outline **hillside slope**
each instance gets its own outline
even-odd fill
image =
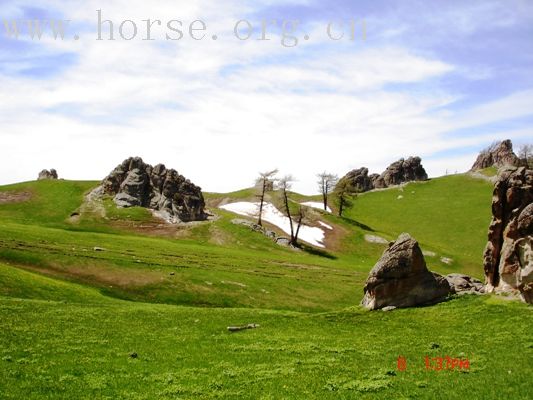
[[[163,223],[143,208],[117,209],[110,200],[102,202],[103,214],[81,211],[85,193],[95,186],[97,182],[40,181],[0,187],[4,199],[12,200],[0,202],[0,259],[13,265],[57,278],[66,279],[94,286],[104,293],[118,298],[163,303],[211,306],[239,306],[315,311],[330,310],[356,304],[360,299],[366,274],[379,257],[386,245],[367,242],[365,235],[375,235],[392,241],[400,233],[406,231],[415,236],[430,255],[426,257],[429,267],[441,273],[460,271],[482,277],[481,259],[490,213],[491,184],[465,175],[456,175],[365,194],[353,199],[343,218],[318,210],[309,211],[311,222],[322,221],[332,226],[333,230],[325,230],[326,251],[305,246],[302,252],[278,246],[268,238],[232,222],[237,215],[217,208],[219,204],[235,201],[255,201],[253,189],[225,194],[206,194],[206,200],[214,216],[211,221],[174,226]],[[292,205],[317,198],[291,193]],[[276,193],[269,193],[269,200],[279,205]]]

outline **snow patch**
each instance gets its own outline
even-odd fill
[[[323,203],[319,202],[304,202],[299,204],[306,206],[313,208],[324,210]],[[331,213],[332,211],[330,207],[328,205],[326,211]]]
[[[334,230],[332,229],[334,228],[329,225],[321,221],[318,221],[319,224],[327,229],[332,230]]]
[[[274,206],[270,203],[266,202],[263,204],[262,219],[278,227],[287,234],[290,234],[291,229],[289,219]],[[324,248],[323,242],[324,238],[324,232],[321,228],[302,225],[300,228],[298,238],[308,243],[318,247]],[[258,217],[259,213],[259,202],[237,202],[224,205],[219,208],[241,215],[254,217]],[[293,223],[294,231],[298,227]]]

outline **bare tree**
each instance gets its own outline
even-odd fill
[[[528,168],[532,168],[533,166],[533,145],[531,144],[522,144],[519,148],[518,152],[518,156],[525,164]]]
[[[290,230],[290,240],[289,244],[293,246],[298,247],[298,238],[299,232],[305,216],[305,210],[302,205],[298,205],[299,209],[297,215],[293,219],[293,215],[291,213],[289,202],[288,193],[292,186],[294,179],[292,176],[288,175],[279,180],[278,185],[281,195],[283,203],[284,211],[287,216],[289,220]],[[295,230],[294,228],[294,220],[295,218],[297,222]]]
[[[324,171],[324,172],[317,174],[318,182],[317,180],[318,189],[322,196],[323,202],[324,210],[327,211],[328,201],[328,196],[334,189],[338,181],[338,176]]]
[[[276,179],[275,176],[279,170],[275,169],[273,170],[260,173],[259,172],[259,176],[256,180],[256,187],[260,190],[258,195],[260,202],[259,208],[258,225],[262,226],[262,214],[265,197],[266,192],[274,190],[274,183]]]
[[[345,208],[351,206],[350,195],[354,193],[355,189],[346,179],[343,179],[338,182],[335,187],[334,192],[338,205],[338,216],[341,217]]]

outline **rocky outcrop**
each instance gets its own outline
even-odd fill
[[[513,146],[511,140],[505,140],[501,142],[493,144],[486,149],[480,152],[470,171],[472,172],[484,169],[493,166],[498,168],[506,166],[514,166],[518,167],[522,164],[520,160],[513,151]]]
[[[349,172],[341,179],[348,184],[347,186],[351,192],[364,192],[374,189],[373,180],[380,175],[374,174],[369,176],[368,173],[369,172],[368,168],[363,167],[358,169],[355,169]]]
[[[58,175],[56,170],[54,169],[52,169],[48,170],[44,169],[39,173],[38,178],[38,180],[53,180],[58,179]]]
[[[159,216],[170,222],[184,222],[207,219],[204,210],[205,202],[200,188],[192,183],[173,169],[167,169],[163,164],[159,164],[154,167],[143,162],[142,158],[129,158],[117,167],[103,180],[101,185],[103,194],[113,196],[117,206],[122,207],[140,206],[155,210]]]
[[[384,307],[409,307],[418,305],[431,304],[444,300],[453,291],[448,282],[443,276],[428,270],[421,250],[416,240],[406,233],[402,233],[395,242],[391,244],[370,272],[364,287],[364,297],[361,304],[371,310],[380,309]]]
[[[393,163],[377,178],[373,182],[374,188],[384,188],[401,184],[406,182],[427,180],[428,176],[421,163],[421,157],[409,157],[407,160],[401,159]]]
[[[509,168],[501,171],[493,191],[492,208],[493,217],[488,232],[488,241],[484,254],[484,269],[488,291],[505,292],[519,292],[522,299],[529,303],[533,303],[533,170],[522,168]]]
[[[339,185],[346,185],[349,192],[357,193],[369,191],[378,188],[384,188],[408,182],[427,180],[428,176],[421,163],[420,157],[409,157],[407,160],[401,159],[391,164],[381,175],[377,174],[369,174],[368,169],[364,167],[350,171],[339,181]]]

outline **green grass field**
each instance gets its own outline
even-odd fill
[[[409,232],[434,256],[426,257],[429,268],[441,273],[460,271],[482,278],[481,258],[490,217],[491,183],[463,175],[456,175],[357,196],[343,218],[316,211],[310,217],[333,225],[335,233],[326,237],[327,250],[290,250],[245,227],[230,223],[235,215],[213,207],[222,200],[254,200],[252,189],[226,194],[206,193],[206,200],[218,217],[213,221],[168,228],[142,209],[117,210],[110,201],[103,202],[103,215],[83,211],[83,197],[97,182],[41,181],[0,187],[1,198],[13,198],[0,206],[0,398],[13,399],[87,398],[162,399],[196,398],[307,399],[409,398],[446,399],[531,399],[533,338],[529,332],[533,320],[530,306],[493,296],[460,296],[435,306],[383,312],[368,312],[358,306],[367,274],[386,246],[364,241],[365,233],[393,240],[400,232]],[[470,359],[469,371],[427,371],[423,357],[446,356]],[[226,326],[259,323],[258,328],[229,334]],[[401,355],[407,358],[407,370],[398,372],[395,361]],[[311,198],[293,193],[294,202]],[[454,260],[450,265],[441,261],[441,256]]]

